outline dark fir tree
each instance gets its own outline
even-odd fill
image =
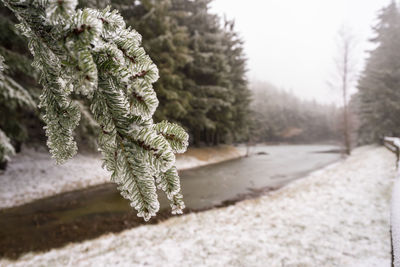
[[[359,134],[360,142],[365,143],[378,142],[384,135],[400,135],[400,49],[400,17],[398,8],[394,0],[389,5],[381,10],[378,17],[379,21],[377,25],[373,28],[375,36],[371,41],[375,44],[376,48],[370,52],[365,69],[362,74],[358,84],[359,94],[358,92],[359,104],[359,124],[360,122]]]
[[[176,122],[180,122],[188,113],[191,95],[184,87],[184,74],[182,70],[191,59],[188,46],[189,38],[186,27],[179,25],[176,19],[176,15],[172,9],[172,3],[168,0],[147,0],[135,1],[129,5],[123,0],[113,0],[113,5],[120,10],[128,24],[140,32],[143,38],[143,46],[158,67],[160,75],[160,79],[155,83],[154,87],[160,102],[159,106],[153,118],[157,121],[168,120]]]
[[[5,169],[6,165],[10,158],[19,148],[19,143],[22,142],[25,137],[25,128],[21,125],[20,120],[21,109],[25,110],[29,109],[33,110],[36,106],[36,105],[28,91],[19,84],[6,73],[7,66],[4,62],[4,58],[0,55],[0,106],[1,104],[0,113],[0,169]]]
[[[244,44],[243,42],[234,28],[234,21],[225,21],[224,28],[225,37],[224,42],[226,49],[225,53],[230,67],[228,74],[231,86],[230,91],[233,95],[232,110],[233,124],[226,130],[232,133],[234,141],[246,141],[249,137],[249,127],[250,113],[249,107],[251,94],[249,88],[248,82],[245,75],[247,58],[245,58],[243,48]]]
[[[160,100],[160,106],[154,117],[156,121],[167,119],[182,124],[190,133],[192,142],[196,144],[205,143],[209,145],[227,142],[244,140],[248,134],[247,120],[249,97],[249,92],[245,75],[245,64],[246,60],[243,55],[243,43],[237,35],[231,22],[225,22],[225,27],[221,27],[221,19],[216,15],[210,14],[208,7],[210,1],[166,0],[144,0],[138,1],[112,0],[111,4],[120,10],[126,21],[143,35],[143,45],[159,68],[160,78],[155,85],[155,90]],[[97,1],[87,1],[86,3],[98,7]]]
[[[28,138],[28,133],[31,137],[36,132],[41,131],[41,126],[36,109],[37,102],[40,90],[36,81],[37,77],[37,73],[31,65],[32,61],[27,45],[26,39],[17,33],[15,26],[17,20],[12,12],[0,3],[0,54],[4,57],[3,66],[0,83],[0,130],[4,136],[7,136],[11,146],[17,152],[19,151],[22,143]],[[0,152],[0,161],[4,164],[9,158],[3,156]]]
[[[216,15],[210,13],[208,8],[209,0],[190,1],[186,0],[173,0],[173,9],[179,14],[178,20],[181,25],[186,25],[190,38],[190,42],[189,46],[193,60],[188,63],[184,68],[185,78],[184,86],[191,94],[190,110],[182,122],[192,132],[192,140],[195,144],[199,144],[203,142],[210,145],[233,140],[234,132],[238,130],[234,128],[235,120],[233,106],[235,99],[234,93],[232,89],[232,82],[229,75],[231,68],[227,53],[229,51],[226,40],[227,36],[220,24],[220,18]],[[246,74],[243,72],[242,77]]]

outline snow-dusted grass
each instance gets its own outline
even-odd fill
[[[0,265],[9,266],[190,266],[358,266],[362,267],[375,266],[390,266],[390,237],[389,233],[390,195],[394,173],[393,155],[382,147],[364,147],[357,150],[344,161],[314,173],[283,188],[257,199],[244,201],[229,207],[172,218],[160,224],[139,227],[116,234],[109,234],[96,239],[77,244],[73,244],[41,254],[27,254],[16,262],[5,260],[0,261]]]
[[[25,149],[25,150],[12,159],[7,169],[4,173],[0,173],[0,209],[20,205],[41,198],[50,196],[64,192],[80,189],[91,186],[109,182],[110,174],[101,167],[101,159],[99,154],[79,154],[62,165],[56,165],[54,160],[50,158],[49,152],[43,148],[36,149]],[[217,148],[191,149],[186,153],[177,157],[177,168],[181,170],[210,164],[243,156],[245,152],[244,149],[227,146]]]

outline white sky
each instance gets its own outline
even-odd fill
[[[336,102],[335,93],[328,85],[334,71],[334,58],[337,53],[335,39],[338,31],[343,24],[350,28],[358,41],[356,55],[361,70],[367,55],[364,51],[372,45],[367,41],[372,35],[371,25],[375,25],[377,13],[382,7],[388,4],[391,0],[248,0],[244,1],[236,0],[214,0],[211,5],[211,11],[222,15],[226,15],[228,19],[235,19],[236,29],[245,41],[245,52],[248,58],[248,75],[251,80],[269,81],[277,86],[293,91],[297,95],[307,99],[313,99],[324,103]]]

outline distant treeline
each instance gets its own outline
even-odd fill
[[[336,140],[340,139],[340,117],[342,110],[333,105],[325,105],[319,104],[314,101],[306,101],[300,99],[288,92],[277,88],[271,84],[263,82],[255,82],[251,84],[253,99],[251,106],[254,119],[252,126],[252,133],[251,142],[258,142],[262,141],[269,142],[312,142]]]
[[[208,7],[210,0],[135,0],[114,0],[110,1],[80,0],[80,6],[104,8],[107,4],[119,10],[128,25],[137,30],[143,37],[142,42],[145,49],[159,68],[160,78],[154,85],[160,103],[154,118],[157,121],[167,120],[181,124],[190,134],[190,143],[197,144],[215,145],[221,143],[245,141],[249,132],[249,111],[250,93],[246,79],[246,59],[243,52],[243,43],[235,30],[233,21],[223,21],[219,16],[211,14]],[[18,21],[3,5],[0,9],[0,52],[5,58],[5,62],[8,67],[5,74],[12,78],[31,93],[34,100],[38,103],[38,94],[37,73],[31,66],[31,57],[25,39],[16,33],[14,24]],[[19,105],[10,105],[5,101],[5,105],[0,107],[0,126],[17,146],[28,138],[43,138],[42,124],[39,119],[39,113]],[[97,127],[88,110],[83,110],[77,138],[82,143],[93,143]],[[84,99],[76,94],[74,101],[80,102]]]

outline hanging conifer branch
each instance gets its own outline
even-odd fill
[[[41,83],[43,87],[40,106],[44,110],[49,149],[57,162],[61,163],[70,158],[77,152],[76,144],[73,138],[73,132],[80,119],[80,108],[69,99],[72,92],[79,93],[88,97],[91,102],[91,111],[100,128],[98,144],[103,156],[104,166],[112,173],[111,180],[117,184],[122,196],[130,200],[131,204],[147,222],[159,209],[156,191],[156,181],[165,192],[170,200],[173,213],[181,213],[184,206],[180,191],[179,176],[174,166],[175,158],[174,153],[183,153],[188,145],[188,135],[180,126],[166,122],[154,124],[152,117],[158,105],[158,101],[152,85],[158,78],[158,70],[141,46],[141,37],[135,30],[127,28],[123,19],[116,10],[76,9],[77,0],[2,0],[14,12],[21,23],[19,28],[30,40],[29,47],[34,57],[34,66],[41,71]]]

